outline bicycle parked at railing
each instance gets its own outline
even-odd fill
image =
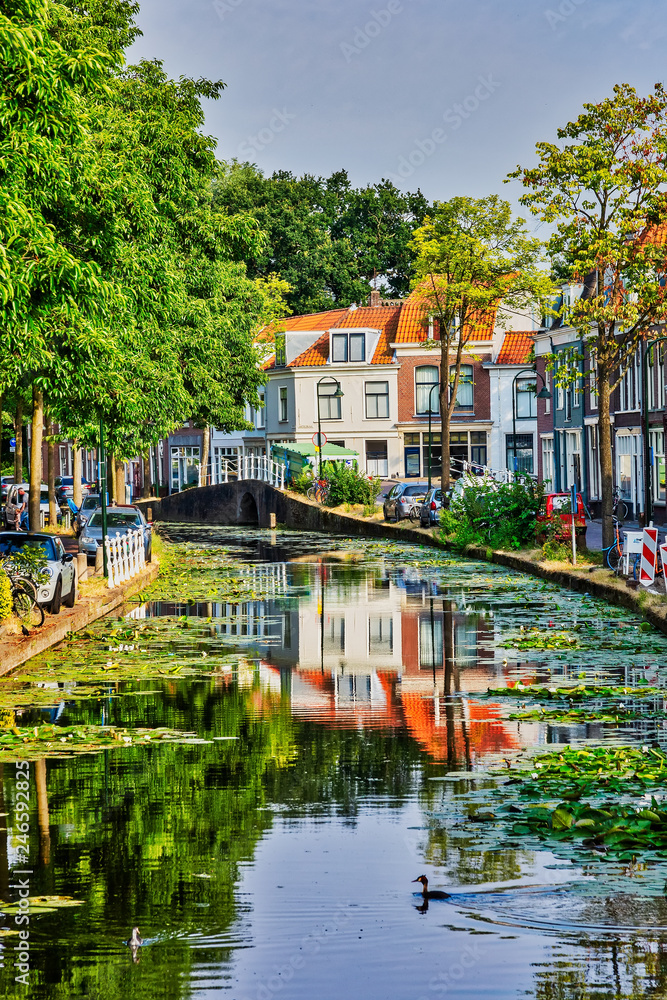
[[[309,487],[306,493],[307,498],[321,503],[325,503],[329,493],[329,482],[323,478],[317,480],[313,485]]]
[[[30,578],[20,574],[9,560],[0,564],[10,582],[12,605],[13,612],[25,627],[40,627],[44,621],[44,608],[38,603],[36,586]]]

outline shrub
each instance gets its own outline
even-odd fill
[[[362,504],[369,507],[374,506],[381,489],[381,480],[377,478],[370,478],[359,472],[356,462],[351,468],[340,462],[325,462],[323,468],[323,475],[328,482],[328,492],[327,505],[333,507],[346,503],[353,504]]]
[[[536,483],[528,476],[516,476],[513,482],[508,484],[496,483],[488,479],[469,483],[462,491],[454,492],[449,510],[441,512],[441,525],[455,548],[462,548],[469,544],[488,545],[495,549],[517,549],[534,543],[537,525],[536,517],[542,506],[546,490],[545,483]]]
[[[307,491],[314,482],[315,476],[312,467],[308,466],[304,468],[300,474],[292,479],[290,485],[291,489],[296,492],[305,495]]]
[[[5,573],[0,568],[0,622],[7,618],[11,613],[12,609],[11,586],[9,579]]]

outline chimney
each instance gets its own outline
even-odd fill
[[[372,289],[370,293],[370,303],[369,303],[371,307],[378,307],[381,305],[380,292],[376,289]]]

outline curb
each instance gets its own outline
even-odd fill
[[[82,601],[71,609],[63,608],[58,616],[47,618],[39,630],[35,630],[28,636],[13,636],[0,640],[0,676],[4,675],[40,653],[57,644],[73,632],[79,631],[121,605],[130,597],[139,592],[156,578],[159,572],[159,564],[154,561],[124,585],[110,590],[105,594]]]

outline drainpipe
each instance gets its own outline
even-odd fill
[[[588,507],[590,498],[588,493],[589,477],[587,440],[587,429],[585,424],[586,408],[586,391],[584,381],[582,378],[582,385],[581,406],[582,412],[581,417],[583,460],[582,464],[583,474],[583,482],[580,487],[584,502]],[[584,345],[583,340],[580,340],[580,354],[584,356]]]

